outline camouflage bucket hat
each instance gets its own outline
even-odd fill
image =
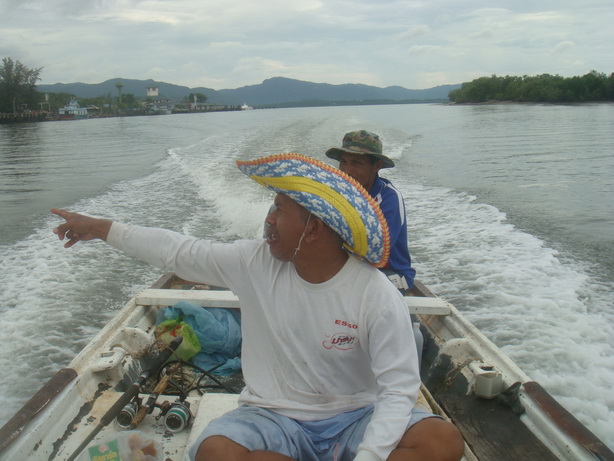
[[[343,139],[341,148],[332,148],[326,151],[326,156],[333,159],[340,161],[342,154],[345,152],[353,154],[365,154],[374,156],[382,160],[383,164],[382,168],[390,168],[395,166],[394,162],[389,158],[382,154],[383,148],[382,143],[378,135],[364,130],[359,130],[346,133]]]

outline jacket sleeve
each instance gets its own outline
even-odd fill
[[[387,187],[383,192],[381,201],[379,204],[381,209],[388,224],[389,230],[391,248],[394,247],[401,234],[402,228],[405,223],[406,217],[406,212],[402,196],[393,189]]]

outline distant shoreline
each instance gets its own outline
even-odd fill
[[[455,102],[438,99],[436,100],[396,101],[358,101],[354,102],[348,101],[340,102],[316,101],[310,102],[255,106],[254,109],[275,109],[321,107],[343,107],[377,105],[431,104],[468,106],[513,105],[578,106],[609,104],[614,104],[613,101],[560,102],[524,101],[502,101],[494,100],[479,102]],[[53,114],[35,111],[28,113],[6,114],[0,114],[0,124],[12,124],[57,121],[76,121],[74,120],[60,120],[58,114]],[[172,115],[204,113],[236,111],[241,111],[240,106],[232,107],[233,108],[202,111],[174,111],[170,114],[142,113],[131,113],[115,114],[95,115],[83,120],[105,118]]]
[[[206,113],[217,112],[240,111],[240,106],[232,106],[231,108],[197,111],[173,111],[172,114],[144,113],[142,112],[115,114],[92,115],[88,117],[77,119],[60,119],[59,115],[54,113],[32,111],[27,113],[16,113],[4,114],[0,113],[0,124],[35,123],[33,122],[70,121],[109,118],[146,116],[155,116],[170,115],[185,114]]]
[[[581,105],[591,105],[610,104],[614,104],[614,101],[595,101],[557,102],[533,101],[510,101],[488,100],[490,101],[476,102],[456,102],[450,101],[444,105],[547,105],[551,106],[558,105],[570,106]]]

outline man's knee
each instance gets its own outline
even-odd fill
[[[443,461],[457,461],[462,458],[464,451],[464,441],[460,432],[453,424],[444,420],[437,418],[427,418],[413,425],[405,434],[399,443],[398,448],[405,448],[413,450],[418,450],[424,453],[429,453],[429,459]]]
[[[250,452],[244,447],[224,436],[212,436],[207,438],[200,444],[195,457],[195,461],[240,461]]]

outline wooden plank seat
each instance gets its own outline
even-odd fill
[[[230,291],[220,290],[186,290],[164,289],[145,289],[136,296],[136,305],[152,305],[169,306],[181,301],[186,301],[194,303],[204,307],[240,308],[238,297]],[[412,314],[449,315],[451,311],[450,304],[442,299],[435,297],[426,297],[408,296],[403,298]]]

